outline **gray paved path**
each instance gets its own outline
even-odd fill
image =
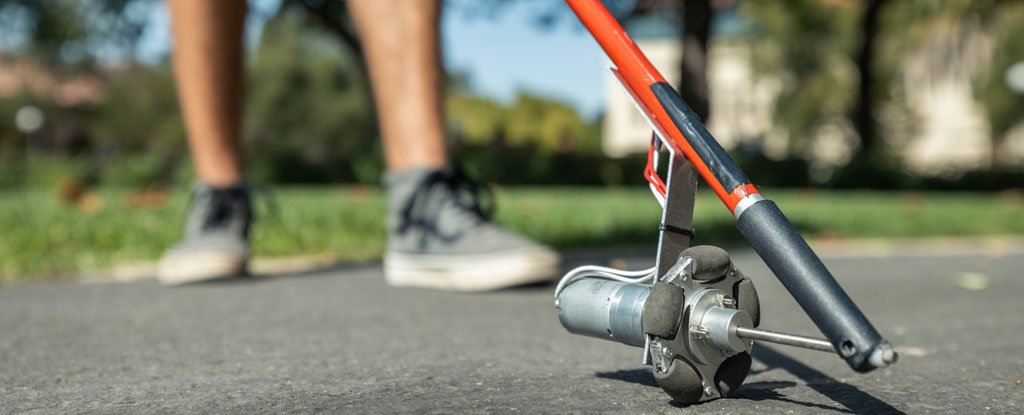
[[[1024,349],[1024,255],[966,256],[825,259],[883,333],[902,351],[902,359],[894,368],[865,375],[855,374],[833,355],[776,347],[756,346],[753,372],[737,397],[684,408],[673,406],[640,363],[640,349],[567,334],[559,325],[547,286],[470,295],[385,287],[378,267],[339,268],[239,283],[165,289],[150,281],[86,285],[71,283],[0,286],[0,412],[192,412],[273,413],[340,412],[344,413],[439,412],[552,413],[556,412],[703,413],[1024,413]],[[742,270],[756,279],[764,308],[764,327],[813,335],[813,326],[754,255],[742,250],[733,254]]]

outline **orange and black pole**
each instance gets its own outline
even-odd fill
[[[683,121],[680,127],[669,111],[664,102],[671,95],[677,95],[665,79],[640,50],[618,22],[608,11],[599,0],[568,0],[567,2],[613,62],[621,75],[625,85],[648,111],[652,122],[658,124],[667,135],[670,143],[688,159],[729,210],[733,212],[745,197],[759,193],[715,140],[711,136],[685,103],[681,109],[689,112],[690,118],[678,120]],[[685,130],[691,130],[690,134],[684,135]]]
[[[736,218],[739,230],[832,344],[837,352],[854,369],[862,372],[889,365],[896,358],[892,349],[840,286],[821,261],[774,203],[764,198],[714,138],[695,114],[650,62],[600,0],[565,0],[615,65],[614,71],[657,130],[677,154],[683,154]]]

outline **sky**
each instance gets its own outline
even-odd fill
[[[518,2],[507,11],[494,18],[469,18],[450,12],[446,15],[442,28],[446,64],[449,68],[469,72],[472,86],[479,92],[504,102],[514,99],[517,92],[523,90],[569,102],[586,116],[595,116],[603,107],[603,80],[607,73],[605,56],[594,40],[574,18],[567,18],[549,28],[536,28],[528,2]],[[571,12],[561,3],[567,15],[571,17]]]
[[[607,64],[602,52],[596,43],[574,18],[564,3],[558,3],[566,17],[550,27],[540,28],[535,24],[534,12],[537,2],[514,2],[505,11],[494,16],[468,16],[464,13],[446,7],[441,29],[445,64],[448,69],[468,75],[472,87],[477,93],[505,103],[511,102],[520,90],[566,102],[579,110],[584,117],[595,118],[603,108],[603,90]],[[149,26],[143,36],[139,53],[142,60],[160,60],[170,49],[169,21],[162,2],[151,13]],[[251,7],[260,10],[275,10],[280,0],[253,0]],[[255,45],[259,36],[259,24],[250,24],[247,36],[248,44]]]

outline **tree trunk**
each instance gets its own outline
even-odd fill
[[[680,69],[681,73],[678,89],[680,94],[684,100],[702,120],[706,121],[710,111],[707,75],[708,45],[712,15],[712,8],[709,0],[683,0],[681,9],[683,28],[681,41],[683,46],[683,56]]]
[[[340,1],[285,0],[292,3],[296,3],[319,21],[346,46],[358,64],[354,66],[358,69],[363,81],[359,83],[363,90],[367,105],[373,117],[377,117],[375,104],[370,81],[369,71],[361,41],[352,24],[347,5]],[[379,135],[379,126],[377,126],[375,132]]]
[[[319,20],[323,25],[337,36],[361,63],[365,62],[362,47],[357,35],[349,22],[348,10],[341,2],[323,1],[291,0],[291,2],[296,3],[307,10],[307,12]]]
[[[881,7],[887,0],[866,0],[864,13],[861,23],[861,29],[862,41],[856,58],[856,62],[859,72],[859,94],[854,117],[854,123],[861,142],[860,149],[854,157],[863,160],[867,159],[877,154],[879,145],[872,113],[872,108],[875,100],[873,92],[874,82],[873,71],[875,42],[879,28],[878,23]]]

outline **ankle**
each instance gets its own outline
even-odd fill
[[[248,193],[250,189],[250,186],[248,182],[241,180],[226,183],[210,182],[200,179],[195,182],[194,187],[197,188],[204,188],[217,191],[240,191]]]
[[[214,188],[230,188],[245,183],[244,177],[240,174],[236,173],[220,173],[216,174],[206,173],[197,174],[196,181],[207,185]]]

